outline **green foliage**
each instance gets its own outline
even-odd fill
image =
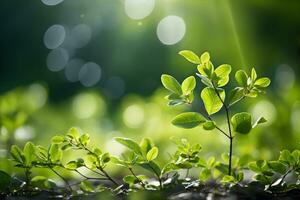
[[[246,112],[241,112],[243,113],[238,113],[234,115],[231,119],[232,127],[233,125],[233,130],[238,133],[245,134],[249,133],[251,131],[252,127],[252,118],[251,114],[250,114]]]
[[[222,89],[218,89],[217,92],[212,88],[207,87],[203,89],[201,93],[201,98],[204,104],[206,110],[209,115],[211,115],[218,112],[223,106],[223,103],[225,99],[225,91]],[[220,96],[221,98],[218,97]]]
[[[189,129],[189,128],[193,128],[205,122],[206,120],[201,114],[194,112],[185,112],[187,113],[182,113],[178,115],[172,120],[172,124],[176,126]]]
[[[203,130],[212,130],[216,128],[218,130],[230,140],[230,146],[228,164],[228,176],[224,177],[223,182],[227,182],[238,183],[243,179],[241,174],[232,174],[232,158],[234,133],[247,134],[258,125],[266,122],[266,118],[260,117],[256,122],[252,123],[252,118],[251,114],[244,112],[235,113],[231,118],[229,110],[232,106],[247,97],[257,97],[259,93],[262,93],[264,88],[268,87],[270,84],[270,79],[266,78],[267,77],[258,78],[256,71],[253,67],[249,76],[244,70],[238,70],[235,74],[235,78],[238,85],[237,87],[231,89],[226,100],[226,90],[222,88],[229,83],[230,80],[231,66],[227,64],[221,64],[219,67],[215,68],[208,52],[204,52],[200,57],[192,51],[186,50],[178,52],[188,61],[197,65],[198,73],[195,74],[200,78],[202,83],[205,85],[200,94],[202,100],[206,111],[208,115],[207,118],[202,116],[206,116],[196,112],[187,112],[177,115],[172,121],[173,125],[183,128],[194,128],[203,123]],[[172,92],[167,98],[169,101],[168,105],[174,105],[190,104],[193,102],[187,100],[183,97],[193,93],[196,83],[193,76],[186,78],[183,82],[181,87],[174,77],[167,75],[162,75],[161,79],[164,87]],[[226,119],[228,128],[228,132],[221,129],[213,119],[211,115],[218,113],[223,107],[226,114]],[[201,176],[204,180],[208,175],[208,170],[204,169]],[[194,94],[191,99],[194,100]]]

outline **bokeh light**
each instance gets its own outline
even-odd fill
[[[293,69],[288,65],[286,64],[282,64],[277,68],[276,73],[275,79],[277,86],[281,89],[287,90],[292,88],[294,86],[295,80],[295,73]]]
[[[84,64],[80,70],[79,73],[79,79],[83,86],[90,87],[96,85],[99,81],[101,77],[101,69],[99,65],[93,62],[89,62],[85,64]]]
[[[65,75],[67,80],[71,82],[75,82],[79,80],[79,72],[81,68],[84,64],[84,61],[80,59],[76,58],[71,60],[70,60],[66,66],[65,69]]]
[[[267,118],[268,123],[264,124],[270,126],[275,120],[277,116],[277,111],[274,105],[274,104],[267,100],[262,100],[260,101],[254,105],[254,106],[251,110],[251,111],[253,115],[253,121],[257,120],[260,117],[264,117],[266,120]]]
[[[64,1],[65,0],[41,0],[45,5],[52,6],[56,5]]]
[[[49,49],[54,49],[60,46],[64,41],[66,36],[66,32],[64,27],[61,25],[55,24],[48,28],[44,35],[44,42],[45,46]]]
[[[129,106],[124,110],[123,115],[123,120],[126,125],[131,128],[136,128],[140,126],[144,121],[145,115],[144,110],[141,106],[137,104],[134,104]]]
[[[173,45],[177,43],[182,40],[185,34],[186,30],[186,26],[184,21],[181,17],[175,16],[167,16],[160,21],[157,27],[157,36],[158,38],[163,44],[168,45]]]
[[[84,119],[92,117],[96,114],[100,116],[105,114],[105,104],[102,98],[97,95],[91,93],[85,92],[87,93],[81,93],[75,97],[72,104],[72,108],[73,112],[77,118]]]
[[[69,55],[67,51],[64,49],[59,47],[59,48],[53,50],[48,54],[47,61],[47,66],[49,70],[54,72],[58,71],[63,70],[69,59]]]
[[[71,47],[76,48],[81,48],[88,44],[91,39],[92,35],[92,31],[90,27],[88,25],[84,24],[80,24],[76,26],[70,31],[70,32],[68,40],[68,43]]]
[[[155,0],[125,0],[125,12],[129,18],[136,20],[140,20],[150,15],[153,10],[155,6]]]

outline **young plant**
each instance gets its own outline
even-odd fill
[[[190,62],[196,65],[198,72],[196,74],[201,80],[205,87],[201,91],[200,96],[203,102],[207,114],[202,114],[198,112],[185,112],[178,115],[172,120],[172,124],[179,127],[189,129],[202,125],[204,130],[211,130],[216,129],[226,136],[229,141],[228,175],[232,176],[232,163],[233,141],[235,133],[248,134],[251,130],[259,124],[266,122],[266,120],[262,116],[253,123],[251,114],[246,112],[235,113],[231,118],[230,108],[237,103],[247,97],[253,98],[258,96],[258,94],[263,93],[263,89],[269,86],[270,81],[267,77],[258,78],[256,71],[253,67],[249,76],[244,70],[238,70],[235,74],[235,78],[238,86],[230,90],[227,98],[225,98],[227,93],[224,88],[230,81],[231,66],[227,64],[223,64],[215,68],[210,59],[210,56],[208,52],[203,53],[200,57],[191,51],[187,50],[183,50],[178,53]],[[164,73],[161,77],[161,81],[163,85],[170,93],[167,97],[169,106],[175,106],[185,104],[191,104],[194,99],[194,91],[196,87],[196,80],[194,76],[187,77],[181,84],[173,77]],[[220,128],[211,116],[217,113],[224,107],[228,130],[226,131]]]
[[[158,154],[158,148],[154,145],[150,139],[146,138],[143,139],[140,144],[128,138],[116,137],[115,139],[116,141],[130,149],[132,153],[130,157],[127,158],[127,161],[122,159],[116,158],[115,157],[115,162],[119,165],[124,166],[122,167],[127,167],[132,174],[132,176],[126,176],[123,180],[130,185],[134,184],[136,182],[140,183],[144,188],[146,183],[143,181],[147,178],[140,176],[136,176],[133,171],[132,168],[135,164],[136,165],[140,166],[148,171],[152,174],[158,179],[159,183],[159,188],[161,189],[163,188],[162,175],[162,170],[158,164],[154,161],[157,158]]]
[[[33,143],[31,142],[27,142],[22,150],[17,146],[16,145],[12,145],[11,150],[11,155],[13,159],[13,161],[17,163],[15,166],[19,168],[20,168],[24,169],[25,179],[25,186],[27,190],[29,190],[31,186],[31,177],[32,171],[31,171],[34,166],[34,162],[36,157],[35,154],[35,147]]]

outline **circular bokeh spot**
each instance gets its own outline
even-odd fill
[[[48,28],[44,35],[44,38],[43,38],[45,46],[49,49],[54,49],[60,46],[64,41],[66,36],[66,32],[64,27],[61,25],[55,24]]]
[[[157,36],[158,38],[163,44],[168,45],[173,45],[177,43],[182,40],[185,34],[186,30],[186,26],[184,21],[181,17],[175,16],[167,16],[160,21],[157,27]]]
[[[79,73],[79,79],[83,86],[90,87],[96,85],[99,81],[101,77],[101,69],[99,65],[95,63],[91,62],[87,62],[89,63],[84,64],[80,70]]]
[[[47,61],[47,66],[49,70],[54,72],[62,70],[66,65],[69,59],[69,55],[67,51],[65,49],[61,48],[58,48],[53,50],[48,54]]]

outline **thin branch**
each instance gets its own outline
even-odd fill
[[[61,175],[51,167],[49,167],[51,171],[52,171],[64,181],[69,188],[69,189],[71,193],[72,189],[68,181]]]
[[[140,177],[139,179],[133,171],[131,167],[130,167],[128,168],[131,173],[139,182],[144,189],[145,189],[145,185],[142,181],[141,179],[140,181]]]

